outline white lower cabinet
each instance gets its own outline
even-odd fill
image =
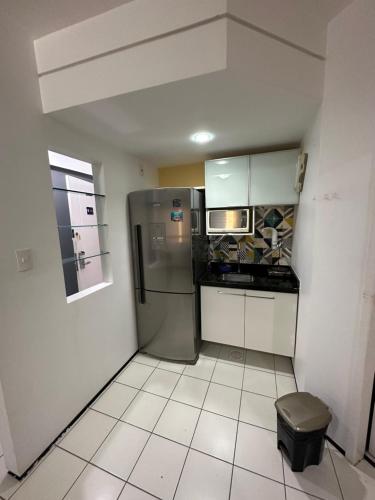
[[[209,287],[203,286],[201,290],[202,330],[202,339],[210,341],[293,357],[294,355],[298,295],[285,293],[251,290],[245,290],[226,288]]]
[[[244,326],[245,304],[245,294],[244,290],[227,288],[207,287],[203,286],[201,289],[201,297],[202,339],[204,340],[238,346],[244,347]]]

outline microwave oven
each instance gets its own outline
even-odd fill
[[[208,235],[226,235],[224,234],[233,235],[240,234],[244,235],[249,234],[249,235],[254,234],[254,226],[255,222],[254,211],[254,207],[248,208],[239,208],[217,209],[212,209],[206,210],[206,226]]]

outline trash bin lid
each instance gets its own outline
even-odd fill
[[[300,432],[310,432],[322,429],[330,423],[332,416],[327,406],[318,398],[307,392],[296,392],[280,397],[275,403],[278,414],[286,421],[293,430]]]

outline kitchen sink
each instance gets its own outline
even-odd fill
[[[233,273],[226,273],[224,274],[219,275],[219,280],[225,282],[250,283],[254,281],[254,276],[249,274]]]

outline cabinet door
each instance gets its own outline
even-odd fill
[[[244,347],[244,322],[245,294],[244,290],[226,288],[208,287],[203,286],[201,289],[201,305],[202,339],[204,340],[211,341],[235,346]]]
[[[299,200],[299,195],[294,188],[299,150],[296,149],[292,150],[252,155],[250,162],[250,205],[291,205],[298,204]]]
[[[274,294],[267,292],[252,291],[246,291],[245,308],[245,348],[250,349],[268,352],[274,352],[274,324],[275,298]]]
[[[281,355],[294,357],[296,326],[297,306],[298,296],[294,294],[254,291],[246,291],[245,312],[245,348],[273,353]]]
[[[205,181],[206,203],[206,208],[240,207],[249,205],[249,156],[241,156],[239,157],[228,158],[217,160],[210,160],[205,162]]]
[[[274,321],[275,328],[274,335],[274,353],[287,356],[294,357],[295,351],[296,329],[297,316],[298,298],[298,294],[276,293]]]

